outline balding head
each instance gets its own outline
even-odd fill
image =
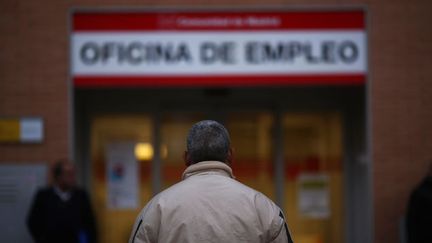
[[[197,123],[192,126],[187,137],[187,150],[185,154],[185,160],[187,165],[194,164],[203,161],[219,161],[229,163],[231,159],[230,139],[229,134],[225,127],[221,124],[215,121],[211,120],[205,120]]]
[[[68,190],[72,189],[75,185],[76,181],[75,180],[75,168],[72,162],[68,160],[64,159],[62,159],[55,162],[52,169],[54,182],[60,189],[64,190]]]

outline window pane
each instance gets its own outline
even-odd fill
[[[230,133],[232,145],[234,152],[234,160],[232,164],[232,168],[237,180],[263,193],[274,200],[274,186],[272,160],[272,136],[271,131],[273,123],[273,117],[268,113],[260,112],[262,113],[233,113],[228,115],[226,122],[227,129]]]
[[[162,173],[162,184],[164,189],[180,181],[182,174],[186,167],[184,161],[183,156],[186,149],[186,139],[188,132],[192,125],[201,120],[204,119],[204,116],[196,113],[171,113],[163,116],[161,126],[161,143]]]

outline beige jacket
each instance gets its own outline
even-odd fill
[[[284,221],[282,212],[272,201],[262,194],[246,186],[235,180],[230,167],[224,163],[216,161],[204,161],[188,167],[183,174],[183,180],[155,196],[144,208],[137,218],[128,243],[158,242],[162,243],[201,242],[246,242],[250,243],[257,242],[291,242],[288,229]]]

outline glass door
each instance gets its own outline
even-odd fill
[[[344,216],[343,191],[342,139],[341,119],[339,113],[303,113],[301,114],[283,114],[282,120],[284,165],[285,169],[284,198],[284,207],[295,242],[302,243],[343,243],[344,225],[343,220]]]
[[[217,114],[230,133],[234,156],[232,167],[237,180],[263,193],[273,200],[280,197],[283,203],[282,207],[287,217],[295,243],[343,243],[344,228],[342,151],[341,116],[337,113],[287,113],[277,117],[274,112],[266,111],[243,112],[239,111],[228,111]],[[183,156],[186,146],[186,136],[191,126],[198,121],[217,116],[207,112],[175,112],[164,112],[155,117],[151,115],[123,115],[101,116],[94,119],[91,124],[91,144],[92,198],[98,221],[100,242],[127,242],[133,222],[141,209],[154,194],[180,181],[185,167]],[[275,131],[280,131],[282,139],[280,147],[275,144]],[[284,172],[275,171],[275,163],[283,164]],[[277,162],[273,154],[283,154],[281,163]],[[159,151],[159,156],[155,156],[155,146]],[[153,146],[156,141],[159,145]],[[155,187],[156,183],[161,186]]]
[[[97,220],[99,236],[99,242],[110,243],[127,242],[135,219],[142,207],[152,197],[151,184],[151,178],[153,152],[152,141],[152,121],[148,115],[117,115],[113,116],[100,116],[92,120],[91,129],[91,162],[92,180],[91,185],[93,206]]]

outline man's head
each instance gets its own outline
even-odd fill
[[[184,157],[187,166],[203,161],[219,161],[227,163],[231,163],[232,158],[232,151],[230,145],[230,139],[229,134],[225,127],[221,124],[215,121],[211,120],[203,120],[193,125],[189,132],[187,139],[187,150]]]
[[[75,177],[75,168],[73,164],[70,161],[66,160],[59,160],[54,163],[53,168],[53,178],[55,183],[60,189],[64,190],[68,190],[72,189],[75,185],[76,182]]]

